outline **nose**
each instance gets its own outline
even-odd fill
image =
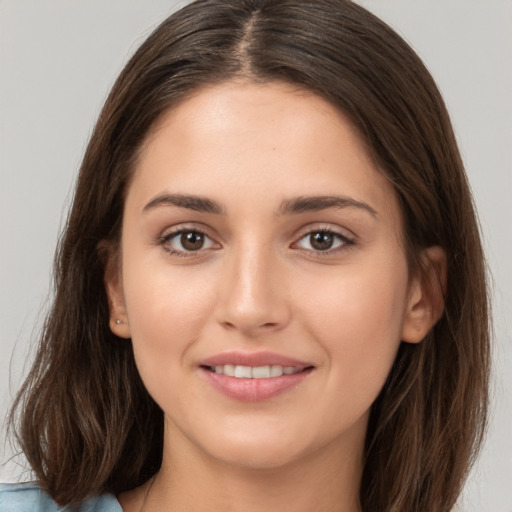
[[[290,322],[290,306],[287,297],[287,289],[284,276],[277,257],[269,248],[246,245],[233,252],[226,260],[220,280],[218,299],[216,306],[216,319],[226,330],[236,330],[248,337],[257,337],[263,334],[283,329]]]

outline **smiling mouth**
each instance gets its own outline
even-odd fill
[[[207,366],[202,367],[213,373],[243,379],[265,379],[284,376],[282,375],[292,375],[314,368],[310,366],[303,368],[288,366],[275,365],[255,366],[249,366],[226,364],[225,365]]]

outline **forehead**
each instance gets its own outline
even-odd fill
[[[234,193],[258,201],[258,195],[279,200],[288,197],[307,194],[325,195],[340,193],[378,205],[382,209],[397,208],[393,187],[376,168],[361,137],[344,115],[330,103],[316,94],[286,83],[274,82],[262,84],[234,81],[201,89],[165,113],[159,120],[147,138],[141,150],[131,188],[141,200],[149,198],[167,189],[171,192],[226,196],[218,198],[221,202]]]
[[[233,80],[221,84],[204,86],[195,91],[162,115],[157,121],[146,138],[141,151],[142,157],[162,136],[162,130],[171,135],[173,125],[175,140],[191,138],[202,142],[233,143],[234,134],[242,137],[258,135],[257,139],[252,139],[255,144],[298,143],[303,136],[311,137],[311,132],[320,129],[321,138],[330,135],[334,136],[339,144],[352,145],[361,158],[369,158],[364,142],[345,115],[332,104],[320,96],[297,85],[276,81],[264,83],[256,83],[243,80]],[[227,134],[232,136],[228,139],[224,138]]]

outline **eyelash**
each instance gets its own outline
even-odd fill
[[[166,246],[171,240],[182,234],[187,233],[196,233],[201,235],[206,238],[211,239],[206,232],[198,228],[180,228],[164,235],[158,239],[159,245],[163,246],[164,250],[172,256],[183,257],[193,257],[202,251],[201,250],[195,251],[184,251],[176,250],[169,246]]]
[[[342,242],[340,245],[332,249],[328,249],[324,251],[311,249],[298,249],[315,257],[326,257],[339,252],[350,249],[355,244],[355,240],[348,237],[330,228],[326,227],[311,230],[303,234],[293,245],[295,245],[307,237],[317,233],[327,234],[332,236]],[[199,234],[208,239],[212,240],[205,231],[198,228],[180,228],[164,235],[158,239],[158,245],[161,245],[168,254],[172,256],[183,257],[194,257],[206,249],[200,249],[196,251],[184,251],[176,250],[169,246],[166,246],[171,240],[185,233],[194,233]]]
[[[301,241],[314,234],[318,234],[318,233],[331,235],[332,237],[341,241],[341,245],[324,251],[311,249],[302,249],[302,251],[307,252],[308,255],[315,257],[327,257],[332,255],[349,249],[355,245],[355,240],[328,227],[324,227],[322,228],[312,229],[302,235],[293,245],[295,245]]]

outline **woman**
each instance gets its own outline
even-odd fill
[[[84,157],[74,202],[56,262],[56,299],[46,324],[36,361],[15,405],[20,410],[19,441],[47,495],[32,487],[6,488],[0,504],[45,500],[45,506],[76,504],[107,510],[240,510],[449,511],[455,502],[484,428],[489,358],[486,289],[483,258],[471,198],[449,119],[436,86],[417,56],[392,30],[359,6],[346,1],[194,1],[164,22],[139,49],[119,77],[106,103]]]

